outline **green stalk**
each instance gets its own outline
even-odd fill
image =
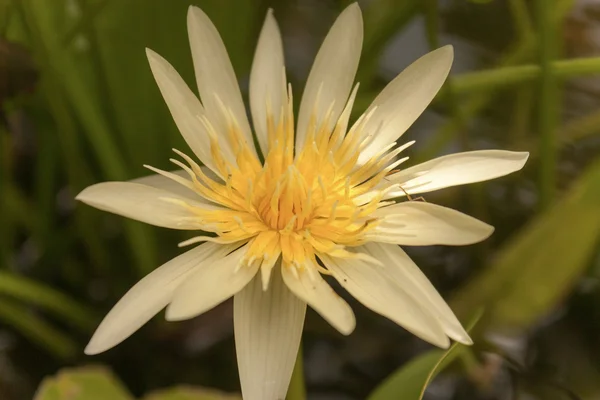
[[[514,102],[511,132],[511,138],[512,144],[515,149],[521,148],[525,149],[527,145],[527,136],[531,129],[530,121],[535,100],[535,94],[533,87],[527,86],[518,89]]]
[[[514,22],[519,36],[522,41],[525,37],[529,37],[533,32],[533,28],[532,24],[527,7],[527,5],[524,0],[509,0],[508,4],[510,9],[512,18]]]
[[[415,162],[422,162],[438,155],[442,150],[453,138],[456,133],[460,130],[461,126],[453,119],[441,126],[439,131],[428,145],[416,158]],[[462,107],[463,119],[468,120],[475,116],[481,110],[494,99],[492,91],[484,91],[489,88],[486,86],[481,93],[468,101],[466,105]],[[525,40],[517,44],[499,63],[500,66],[509,66],[520,62],[527,57],[530,52],[533,45],[533,40]],[[464,92],[463,85],[463,81],[467,78],[480,72],[474,72],[461,75],[455,76],[453,80],[453,91],[457,96]],[[503,67],[500,67],[490,71],[495,71]],[[502,83],[497,84],[502,85]]]
[[[553,62],[558,57],[558,48],[557,43],[559,39],[555,25],[550,21],[551,8],[548,0],[535,0],[535,6],[539,36],[539,63],[540,67],[538,97],[539,104],[538,109],[538,128],[540,140],[539,144],[540,154],[540,171],[539,182],[540,206],[543,210],[548,207],[554,199],[556,190],[557,148],[556,131],[558,123],[558,115],[560,111],[559,102],[558,84]]]
[[[451,74],[447,79],[440,95],[442,102],[446,104],[450,112],[451,118],[451,125],[457,134],[459,144],[461,151],[469,151],[471,147],[468,133],[467,120],[464,115],[458,101],[454,87],[454,78]],[[439,37],[440,25],[439,21],[440,17],[439,5],[438,0],[425,0],[423,4],[425,15],[427,35],[430,49],[432,50],[440,47]],[[470,210],[472,215],[483,220],[487,220],[488,216],[486,200],[481,185],[470,185],[458,193],[465,201]],[[485,259],[489,250],[489,246],[485,243],[478,247],[480,259]]]
[[[50,106],[56,116],[60,112],[58,123],[69,123],[71,128],[69,134],[71,141],[76,144],[76,131],[67,106],[62,100],[60,104],[54,104],[56,97],[62,97],[61,100],[68,99],[79,117],[92,144],[102,168],[107,178],[111,180],[123,180],[127,178],[127,168],[105,122],[103,117],[87,92],[80,73],[71,63],[62,61],[65,56],[56,46],[60,45],[45,37],[39,25],[40,19],[36,18],[35,12],[29,1],[22,0],[17,3],[19,10],[28,29],[39,60],[46,75],[48,82],[52,87],[45,92]],[[131,221],[124,221],[127,238],[140,274],[144,274],[156,266],[156,248],[153,234],[145,227]],[[70,149],[70,156],[75,157],[71,160],[76,170],[88,164],[81,161],[73,162],[81,159],[79,150]],[[81,189],[86,185],[76,185],[75,189]],[[94,229],[92,225],[86,229]],[[59,95],[64,92],[64,97]],[[62,106],[61,110],[55,109]]]
[[[0,37],[4,37],[9,24],[13,9],[13,6],[11,0],[0,0]]]
[[[306,390],[304,378],[303,362],[303,358],[302,343],[300,345],[290,384],[286,398],[286,400],[306,400]]]
[[[516,0],[513,0],[510,4],[514,19],[519,20],[517,24],[522,31],[521,36],[515,45],[499,63],[500,70],[527,60],[537,46],[537,41],[532,29],[527,29],[533,25],[528,19],[527,7]],[[415,162],[421,162],[429,159],[437,155],[452,139],[461,127],[452,120],[443,126],[435,137],[421,153],[416,158]],[[493,100],[493,92],[487,91],[468,101],[462,112],[465,119],[469,120]],[[552,22],[557,23],[562,20],[571,7],[573,0],[560,0],[555,3],[552,8],[551,13]],[[461,93],[460,80],[458,76],[455,81],[454,89],[456,94]],[[537,78],[537,70],[530,73],[533,77],[525,80],[529,81]],[[504,82],[500,80],[496,82],[497,86],[504,86]],[[480,89],[487,90],[488,86],[483,85]],[[539,68],[539,66],[534,66],[534,68]],[[464,76],[470,76],[470,74]]]
[[[538,65],[525,65],[509,67],[504,67],[462,74],[455,77],[454,82],[454,87],[457,93],[461,94],[481,92],[486,92],[491,89],[516,85],[532,82],[541,78],[542,72],[542,68]],[[600,57],[586,57],[552,62],[550,69],[552,75],[557,79],[564,80],[569,78],[600,74]]]
[[[592,135],[600,133],[600,111],[596,111],[588,115],[586,115],[566,125],[562,130],[562,140],[567,143],[569,143],[586,138]]]
[[[51,241],[52,235],[56,230],[55,223],[55,194],[57,190],[57,174],[59,166],[59,153],[58,144],[52,130],[45,127],[40,126],[37,131],[38,139],[38,149],[44,149],[38,153],[35,169],[35,207],[36,211],[35,232],[40,245],[45,249]]]
[[[86,7],[82,7],[82,12],[81,16],[77,21],[67,32],[62,41],[65,47],[69,46],[77,35],[86,30],[93,23],[96,18],[102,11],[109,2],[109,0],[102,0],[98,1],[90,2],[90,4],[85,3]],[[78,0],[79,5],[81,6],[83,2]]]
[[[77,138],[77,132],[76,127],[62,96],[60,88],[55,79],[52,68],[47,61],[48,59],[45,53],[43,45],[39,40],[39,33],[31,25],[26,6],[23,2],[15,2],[16,8],[25,24],[29,29],[30,41],[36,57],[43,72],[40,89],[46,99],[51,114],[57,126],[57,134],[66,167],[66,173],[73,188],[81,188],[92,182],[91,175],[87,167],[87,163],[83,161]],[[75,223],[83,238],[94,266],[98,269],[104,269],[109,265],[106,253],[103,249],[100,239],[94,227],[94,223],[88,210],[79,210],[75,214]]]
[[[4,194],[0,201],[0,219],[3,223],[0,223],[0,236],[2,239],[0,242],[0,268],[3,268],[7,265],[11,255],[14,236],[14,221],[12,213],[8,211],[8,205],[6,205],[6,191],[12,184],[10,171],[11,173],[9,152],[11,144],[10,137],[2,125],[0,127],[0,193]]]

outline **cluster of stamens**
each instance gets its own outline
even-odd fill
[[[335,257],[373,259],[363,254],[346,250],[365,243],[365,234],[377,227],[378,220],[369,216],[377,209],[390,203],[382,200],[388,188],[381,188],[382,179],[407,158],[396,160],[396,156],[411,143],[392,150],[394,142],[362,165],[357,164],[361,152],[370,142],[372,136],[363,136],[363,129],[373,112],[364,115],[347,131],[348,122],[356,88],[338,120],[332,123],[331,108],[319,122],[314,116],[309,124],[303,147],[294,151],[294,124],[291,89],[288,85],[287,104],[281,110],[279,119],[275,121],[271,113],[267,116],[268,150],[263,164],[242,137],[235,118],[223,108],[223,114],[229,118],[228,141],[234,157],[225,157],[218,140],[218,134],[206,116],[200,119],[211,138],[211,153],[218,177],[213,176],[182,152],[174,150],[186,163],[176,160],[170,160],[186,171],[190,179],[150,167],[149,168],[179,182],[210,202],[215,207],[199,207],[180,199],[165,199],[189,208],[200,230],[215,234],[195,237],[182,243],[186,245],[203,241],[212,241],[220,243],[249,243],[248,252],[239,268],[258,262],[263,273],[263,282],[267,283],[270,271],[281,255],[284,268],[291,268],[295,275],[300,271],[328,273],[316,260],[319,253]],[[361,203],[356,199],[368,193],[368,200]]]

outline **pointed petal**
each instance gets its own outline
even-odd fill
[[[296,135],[296,151],[300,150],[304,144],[307,131],[312,114],[316,111],[316,120],[317,124],[322,122],[330,106],[333,105],[331,118],[328,122],[330,129],[334,126],[345,105],[352,87],[359,61],[363,39],[363,23],[361,11],[357,3],[353,3],[344,10],[337,19],[326,37],[316,57],[307,81],[300,105]]]
[[[137,183],[123,182],[102,182],[88,187],[78,194],[76,199],[96,208],[147,223],[152,225],[174,229],[189,230],[199,229],[199,223],[193,220],[194,215],[183,205],[176,202],[184,202],[188,205],[200,208],[206,208],[210,206],[179,195],[149,186]]]
[[[100,324],[84,352],[89,355],[101,353],[115,346],[130,336],[168,304],[175,290],[195,269],[205,262],[209,262],[222,255],[222,245],[207,243],[199,246],[175,258],[159,267],[141,280],[127,292],[111,310]]]
[[[184,197],[189,198],[195,201],[212,205],[214,205],[189,188],[161,174],[152,174],[128,181],[130,183],[135,183],[153,187],[162,190]],[[203,173],[216,182],[222,183],[222,181],[214,172],[207,167],[201,166],[201,169]],[[178,176],[187,180],[190,180],[189,174],[183,170],[175,170],[167,172]]]
[[[256,276],[244,289],[234,297],[234,326],[237,358],[243,398],[247,400],[276,400],[285,398],[291,377],[300,342],[306,309],[306,304],[293,295],[284,284],[280,271],[280,262],[273,270],[272,279],[267,291],[263,291],[260,276]]]
[[[275,127],[279,120],[282,107],[286,106],[286,80],[284,66],[284,56],[281,35],[276,21],[271,10],[269,10],[266,17],[258,42],[251,71],[249,87],[250,95],[250,103],[254,127],[263,155],[268,154],[267,141],[267,116],[270,111]]]
[[[205,202],[205,200],[194,191],[169,178],[159,174],[153,174],[127,181],[130,183],[146,185],[175,194],[179,196],[191,199],[200,202]],[[189,176],[187,172],[183,170],[170,171],[170,172],[185,179],[189,179]]]
[[[413,123],[421,114],[433,99],[443,84],[450,70],[453,58],[453,51],[452,46],[444,46],[425,55],[413,63],[388,84],[372,103],[365,113],[365,115],[375,109],[373,114],[363,129],[363,136],[374,135],[372,142],[361,153],[358,163],[364,163],[386,146],[398,139]]]
[[[282,271],[283,279],[288,288],[298,297],[307,303],[318,313],[342,334],[349,335],[354,330],[356,323],[354,313],[350,307],[329,285],[320,275],[316,268],[309,274],[306,268],[312,268],[308,266],[301,270],[297,270],[297,277],[292,273],[291,268],[283,266]]]
[[[360,260],[335,258],[325,255],[318,255],[337,281],[353,296],[364,305],[379,314],[388,318],[422,339],[440,347],[447,348],[449,344],[449,340],[438,320],[432,315],[417,301],[398,286],[388,279],[384,271],[385,267],[375,266]]]
[[[386,183],[398,183],[404,190],[394,191],[390,196],[404,195],[405,190],[409,194],[425,193],[448,187],[484,181],[503,176],[519,170],[523,167],[529,156],[528,152],[514,152],[498,150],[480,150],[446,155],[412,167],[386,177]]]
[[[172,321],[190,319],[211,309],[243,289],[256,274],[258,270],[258,262],[250,266],[239,266],[246,253],[249,245],[245,245],[227,256],[210,265],[204,265],[186,280],[176,291],[166,311],[166,319]]]
[[[196,96],[190,89],[174,68],[162,57],[150,49],[146,49],[147,56],[152,72],[166,103],[179,130],[186,142],[199,159],[208,167],[217,172],[210,152],[210,139],[201,119],[205,114],[204,108]]]
[[[367,234],[370,241],[418,246],[435,245],[466,245],[476,243],[486,239],[492,234],[494,228],[488,224],[455,210],[430,203],[415,201],[407,201],[378,209],[373,215],[378,218],[382,218],[379,224],[372,233]]]
[[[358,248],[357,251],[367,253],[381,261],[384,266],[384,270],[393,281],[415,300],[421,303],[422,307],[437,318],[443,328],[445,333],[451,338],[464,344],[471,345],[472,341],[467,333],[452,311],[428,279],[418,267],[402,249],[397,245],[377,243],[370,243]]]
[[[236,120],[243,137],[251,150],[255,153],[255,149],[246,112],[236,77],[226,49],[217,30],[206,14],[198,7],[190,6],[188,10],[187,19],[188,32],[198,89],[208,117],[218,132],[228,133],[228,121],[223,112],[221,104],[225,106],[232,114]]]

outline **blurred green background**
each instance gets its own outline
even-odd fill
[[[307,315],[303,349],[307,398],[317,400],[372,400],[417,399],[428,381],[425,400],[600,399],[600,56],[600,1],[590,0],[361,0],[365,23],[365,41],[358,76],[361,86],[354,117],[360,114],[383,86],[419,55],[447,43],[455,46],[455,62],[450,79],[431,107],[403,137],[418,140],[410,155],[413,163],[451,152],[490,148],[529,151],[532,156],[523,171],[494,181],[427,194],[427,200],[466,212],[497,227],[494,236],[482,244],[461,248],[437,247],[407,249],[465,322],[483,307],[485,311],[472,332],[477,344],[469,349],[454,349],[437,368],[442,353],[368,310],[341,291],[357,313],[358,328],[350,337],[342,337],[310,310]],[[146,174],[142,163],[168,169],[171,147],[186,149],[151,76],[144,50],[148,46],[170,61],[192,87],[194,82],[184,16],[190,3],[201,6],[217,26],[228,49],[245,96],[255,43],[267,9],[273,7],[284,37],[288,74],[298,98],[313,58],[330,25],[349,1],[321,0],[0,0],[0,400],[31,399],[44,379],[36,399],[158,399],[184,400],[235,399],[239,389],[233,341],[230,301],[191,321],[167,324],[160,316],[116,348],[96,357],[83,356],[83,349],[102,316],[139,278],[180,252],[176,245],[182,233],[147,226],[76,204],[73,198],[83,187],[101,181],[130,179]],[[303,399],[302,390],[294,390],[293,400]],[[203,387],[215,388],[224,393],[207,392]]]

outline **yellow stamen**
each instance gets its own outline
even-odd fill
[[[385,177],[405,159],[396,160],[396,156],[413,142],[392,150],[393,145],[383,149],[362,165],[357,164],[361,152],[373,139],[377,132],[365,134],[364,129],[376,109],[364,115],[347,131],[350,112],[356,93],[356,87],[339,118],[334,122],[334,104],[317,104],[321,101],[320,90],[304,137],[304,147],[294,149],[294,123],[291,86],[287,86],[287,102],[279,106],[272,106],[270,96],[267,100],[267,142],[269,149],[265,154],[265,163],[261,164],[253,148],[249,146],[232,112],[217,99],[224,122],[218,126],[226,132],[219,132],[206,116],[199,117],[210,138],[211,166],[218,177],[214,177],[184,153],[173,149],[184,161],[170,160],[185,171],[189,178],[150,167],[154,171],[183,185],[214,206],[205,206],[206,202],[196,203],[179,198],[164,199],[185,208],[192,213],[185,223],[196,223],[201,231],[212,232],[215,236],[197,236],[179,244],[184,246],[204,241],[223,243],[249,243],[248,252],[238,267],[260,264],[263,288],[267,288],[271,271],[278,259],[282,259],[282,268],[289,268],[294,276],[306,272],[313,282],[316,278],[316,273],[329,274],[328,270],[319,265],[318,254],[376,262],[371,256],[357,252],[352,252],[350,248],[360,246],[377,233],[378,219],[372,217],[373,211],[390,204],[384,200],[385,194],[396,186],[385,187]],[[366,194],[368,201],[360,203],[357,198]],[[318,116],[318,109],[327,109],[325,113]]]

